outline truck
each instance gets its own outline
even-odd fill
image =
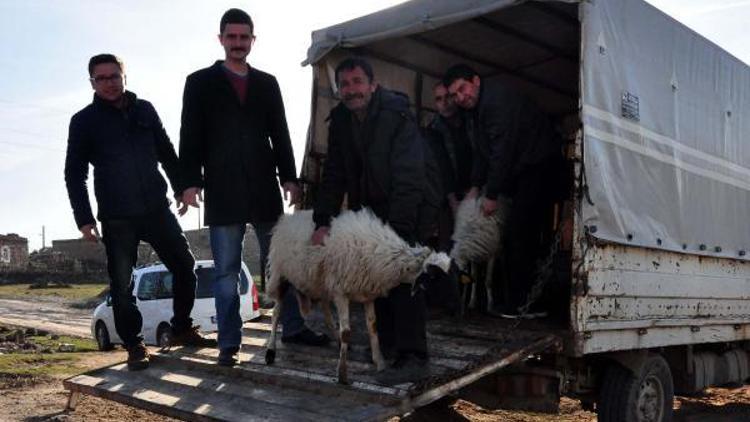
[[[269,331],[267,318],[247,325],[242,349],[244,364],[234,370],[215,366],[215,351],[174,350],[155,355],[153,368],[142,373],[127,373],[122,364],[67,379],[72,406],[80,393],[95,394],[188,420],[324,419],[381,420],[412,411],[447,396],[462,396],[486,406],[521,404],[553,408],[561,395],[577,397],[585,408],[595,410],[600,421],[671,421],[674,394],[696,393],[709,386],[743,382],[750,376],[747,353],[750,336],[750,230],[744,220],[750,209],[750,145],[743,141],[750,132],[750,67],[643,0],[474,0],[470,1],[416,0],[314,32],[304,64],[312,67],[311,115],[301,178],[309,201],[314,199],[325,161],[328,113],[338,102],[333,68],[343,58],[357,54],[371,61],[379,84],[408,94],[415,117],[425,123],[435,112],[430,90],[450,65],[468,63],[484,77],[497,79],[530,97],[553,118],[566,141],[569,193],[549,210],[548,236],[555,239],[548,264],[553,274],[539,287],[554,294],[550,319],[513,322],[478,313],[459,318],[444,317],[428,320],[429,376],[394,385],[380,383],[364,352],[353,345],[351,386],[335,383],[335,349],[308,350],[301,346],[282,346],[274,366],[264,365],[262,348]]]

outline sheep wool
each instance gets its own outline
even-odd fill
[[[373,361],[379,371],[385,367],[375,328],[374,300],[379,297],[385,297],[391,289],[401,283],[413,284],[422,272],[426,272],[429,266],[435,266],[447,273],[450,267],[450,259],[447,255],[419,245],[413,247],[399,237],[391,227],[384,223],[368,209],[357,211],[345,211],[332,220],[329,234],[320,247],[309,244],[314,228],[311,210],[283,216],[273,231],[267,269],[269,277],[267,291],[276,301],[273,313],[271,334],[266,345],[266,362],[271,365],[275,359],[275,345],[276,329],[283,302],[282,297],[284,283],[288,282],[296,288],[301,311],[305,314],[311,300],[319,301],[329,329],[333,330],[330,308],[330,301],[334,302],[338,310],[340,349],[338,372],[339,383],[347,383],[347,352],[350,339],[349,306],[351,301],[364,303]]]
[[[491,216],[483,216],[480,206],[481,198],[475,198],[465,199],[460,203],[456,213],[454,231],[452,238],[454,245],[450,252],[450,256],[461,270],[465,270],[469,262],[484,262],[497,255],[500,245],[501,229],[508,217],[510,201],[503,197],[498,197],[498,209]]]

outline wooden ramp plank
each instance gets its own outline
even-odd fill
[[[334,375],[328,376],[309,371],[305,368],[285,368],[272,365],[254,365],[250,364],[240,365],[233,368],[227,368],[216,365],[216,360],[203,353],[192,354],[185,351],[181,351],[170,357],[158,354],[154,355],[153,359],[159,362],[172,363],[178,360],[180,365],[196,368],[208,368],[212,372],[239,377],[250,378],[263,383],[283,385],[299,389],[313,389],[313,391],[324,391],[330,394],[347,390],[361,394],[368,394],[373,396],[367,399],[387,403],[392,403],[394,398],[407,396],[407,390],[359,381],[355,381],[350,385],[340,385]]]
[[[128,372],[123,365],[100,369],[65,381],[66,388],[111,399],[186,420],[383,420],[393,416],[406,413],[456,391],[493,372],[550,348],[560,346],[560,335],[549,329],[519,329],[515,323],[485,317],[457,320],[444,319],[428,322],[428,341],[430,360],[420,378],[395,382],[392,386],[380,380],[366,350],[367,342],[366,335],[358,335],[350,350],[349,366],[351,385],[338,385],[336,375],[339,348],[333,344],[324,348],[278,343],[275,365],[265,365],[265,342],[270,333],[270,318],[265,316],[245,325],[240,358],[243,363],[234,369],[216,365],[217,350],[177,348],[166,353],[158,353],[153,356],[151,369],[140,372]]]
[[[189,386],[154,381],[142,375],[148,371],[137,372],[121,371],[106,368],[89,376],[83,375],[64,381],[65,387],[70,390],[104,398],[169,416],[189,421],[283,421],[294,420],[319,421],[323,415],[297,410],[227,394],[207,394],[199,389]]]
[[[388,407],[375,400],[362,400],[363,396],[325,393],[321,391],[311,392],[260,383],[255,380],[185,367],[177,359],[167,358],[156,362],[147,370],[135,372],[128,371],[123,363],[65,380],[65,385],[68,389],[109,399],[186,420],[266,421],[289,420],[317,421],[324,420],[371,420],[373,415],[393,414],[392,404]],[[171,365],[165,365],[165,361],[173,361]]]

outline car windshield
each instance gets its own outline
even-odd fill
[[[139,300],[164,299],[173,297],[173,277],[171,273],[164,271],[144,274],[141,279],[138,294]],[[196,298],[213,298],[212,284],[215,276],[215,272],[213,267],[200,267],[196,269],[197,282],[196,289]],[[242,296],[247,293],[249,288],[249,281],[244,271],[240,271],[240,285],[239,292]]]

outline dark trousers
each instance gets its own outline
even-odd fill
[[[375,304],[377,332],[383,350],[398,353],[418,353],[426,356],[427,352],[426,331],[426,307],[423,289],[418,289],[416,294],[412,296],[412,286],[407,284],[400,284],[391,290],[386,298],[376,299]]]
[[[173,275],[173,317],[170,322],[177,333],[192,326],[191,313],[195,299],[196,277],[194,270],[195,261],[176,218],[166,206],[162,211],[143,216],[124,219],[109,219],[102,222],[103,237],[107,258],[107,267],[110,279],[110,288],[116,331],[127,348],[143,340],[141,333],[142,325],[142,317],[136,305],[136,300],[133,294],[132,272],[137,260],[137,252],[140,241],[145,241],[149,243],[167,268]]]
[[[393,351],[398,354],[409,353],[415,353],[423,356],[427,356],[426,325],[426,316],[427,310],[424,289],[420,288],[413,289],[410,284],[400,284],[391,290],[386,298],[380,298],[375,300],[376,323],[379,340],[383,350]],[[423,206],[419,212],[419,222],[417,229],[417,238],[419,242],[425,245],[436,242],[434,238],[437,233],[438,215],[439,209],[435,207]],[[426,287],[430,285],[430,280],[426,280],[428,274],[422,274],[415,283]],[[411,295],[414,289],[415,294]]]
[[[505,225],[504,242],[508,279],[508,290],[507,306],[514,310],[526,303],[537,273],[537,262],[546,252],[545,233],[551,221],[551,210],[557,194],[558,179],[562,177],[562,158],[555,158],[529,167],[518,176],[509,215]]]

